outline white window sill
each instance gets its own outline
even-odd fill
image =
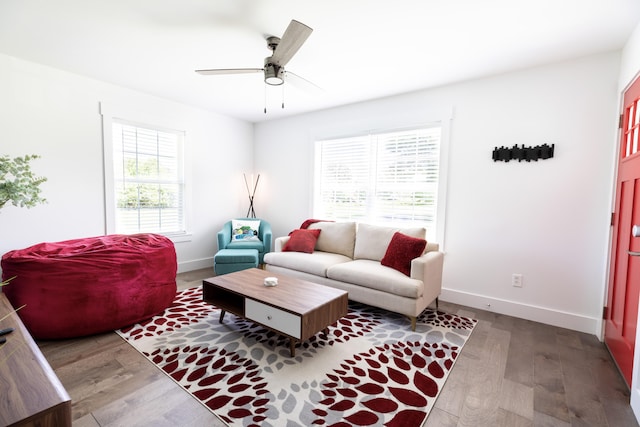
[[[174,243],[179,243],[188,242],[192,241],[192,234],[190,233],[185,233],[187,234],[171,235],[166,235],[164,236],[168,238]]]

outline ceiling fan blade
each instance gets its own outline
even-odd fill
[[[262,68],[240,68],[236,69],[210,69],[196,70],[196,72],[202,75],[215,75],[236,74],[240,74],[251,73],[262,72],[265,70]]]
[[[287,64],[308,38],[313,30],[309,27],[295,20],[292,20],[280,40],[272,56],[272,62],[282,67]]]
[[[320,87],[314,83],[294,73],[289,71],[284,71],[284,78],[286,83],[291,83],[295,86],[305,90],[313,89],[311,90],[315,91],[324,92],[324,90]]]

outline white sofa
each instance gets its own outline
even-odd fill
[[[417,317],[431,303],[438,298],[441,291],[442,274],[444,253],[440,252],[438,244],[428,242],[422,255],[410,261],[410,275],[381,264],[394,235],[398,231],[405,235],[425,239],[425,228],[402,229],[351,222],[314,222],[308,228],[321,230],[312,253],[286,251],[282,250],[290,237],[278,237],[274,243],[274,251],[264,255],[265,269],[276,273],[282,273],[347,291],[351,300],[378,307],[408,316],[411,321],[411,328],[415,330]]]

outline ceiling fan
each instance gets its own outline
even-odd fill
[[[290,72],[285,72],[285,66],[297,52],[307,39],[313,30],[310,27],[295,20],[292,20],[281,38],[275,36],[271,36],[266,39],[268,48],[273,52],[271,56],[265,58],[263,68],[243,68],[221,69],[206,69],[196,70],[197,73],[204,75],[214,75],[237,74],[264,72],[264,80],[266,84],[274,86],[282,85],[287,74],[291,74],[306,81],[306,80]]]

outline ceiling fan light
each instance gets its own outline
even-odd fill
[[[265,79],[265,83],[275,86],[283,84],[285,82],[279,77],[268,77]]]
[[[282,67],[272,64],[266,64],[264,69],[265,79],[265,83],[271,85],[276,86],[280,85],[284,83],[282,76]]]

